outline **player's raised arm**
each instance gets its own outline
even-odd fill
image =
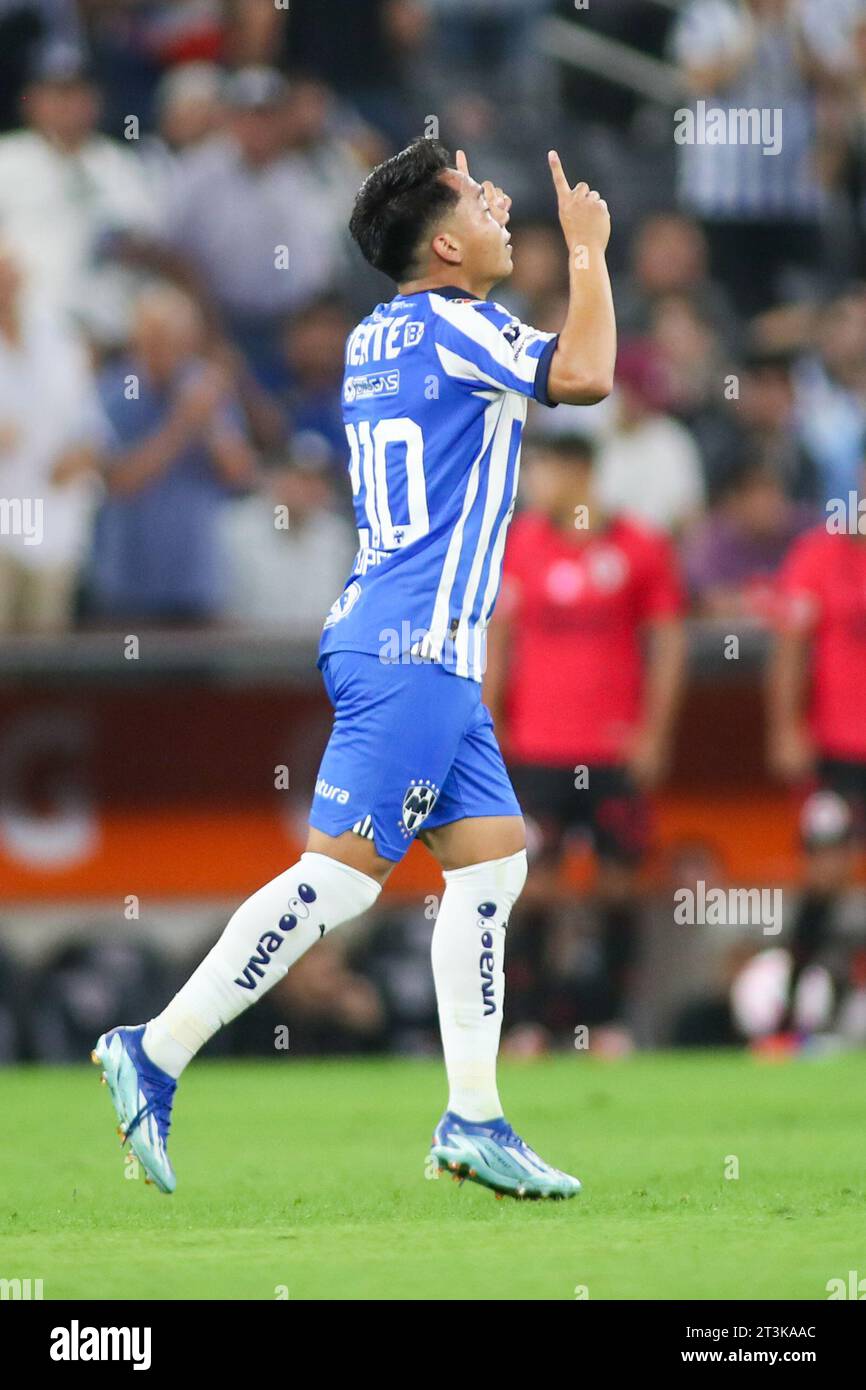
[[[612,390],[616,351],[616,327],[613,300],[605,253],[610,234],[610,217],[606,202],[584,182],[572,188],[568,183],[557,152],[550,151],[549,160],[558,202],[558,212],[569,255],[569,305],[567,317],[551,362],[548,384],[549,399],[559,403],[593,404],[605,398]]]

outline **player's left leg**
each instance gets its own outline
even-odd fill
[[[568,1197],[580,1190],[579,1181],[546,1163],[515,1133],[503,1114],[497,1088],[496,1069],[505,995],[505,941],[508,918],[526,879],[525,829],[486,709],[479,704],[478,716],[469,728],[421,837],[442,864],[445,888],[433,932],[432,961],[449,1089],[448,1107],[434,1133],[432,1152],[441,1167],[460,1179],[467,1177],[500,1193],[520,1197]]]

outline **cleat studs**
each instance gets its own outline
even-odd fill
[[[477,1178],[477,1172],[474,1168],[470,1168],[468,1175],[471,1180]]]
[[[100,1085],[107,1085],[107,1078],[104,1072],[100,1079]]]
[[[500,1201],[504,1200],[504,1193],[496,1191],[494,1194],[496,1201]]]
[[[92,1063],[96,1065],[101,1065],[101,1060],[95,1050],[91,1050],[90,1057]]]

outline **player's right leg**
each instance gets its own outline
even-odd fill
[[[496,1065],[503,1014],[505,938],[510,913],[526,877],[523,820],[518,814],[477,816],[469,815],[426,832],[425,841],[442,865],[446,885],[433,934],[432,959],[449,1092],[447,1107],[434,1132],[431,1152],[441,1170],[492,1189],[496,1194],[528,1199],[572,1197],[580,1191],[580,1182],[540,1157],[511,1126],[503,1114],[496,1081]],[[461,754],[459,784],[464,805],[471,803],[471,782],[465,748]],[[478,780],[478,790],[489,799],[495,785],[489,776]]]
[[[431,1152],[441,1169],[494,1190],[497,1194],[529,1199],[572,1197],[580,1190],[580,1181],[545,1161],[517,1134],[505,1118],[498,1093],[496,1071],[505,995],[505,948],[508,920],[526,879],[527,864],[524,821],[497,744],[491,718],[477,695],[475,714],[465,730],[436,807],[421,835],[442,866],[446,885],[434,927],[431,954],[449,1091],[447,1107],[435,1129]]]

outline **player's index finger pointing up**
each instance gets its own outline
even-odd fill
[[[558,195],[563,196],[571,192],[570,186],[565,176],[559,156],[556,151],[551,150],[548,155],[553,181]]]
[[[457,149],[455,157],[455,165],[458,171],[469,176],[469,170],[467,157],[465,153],[462,149]]]

